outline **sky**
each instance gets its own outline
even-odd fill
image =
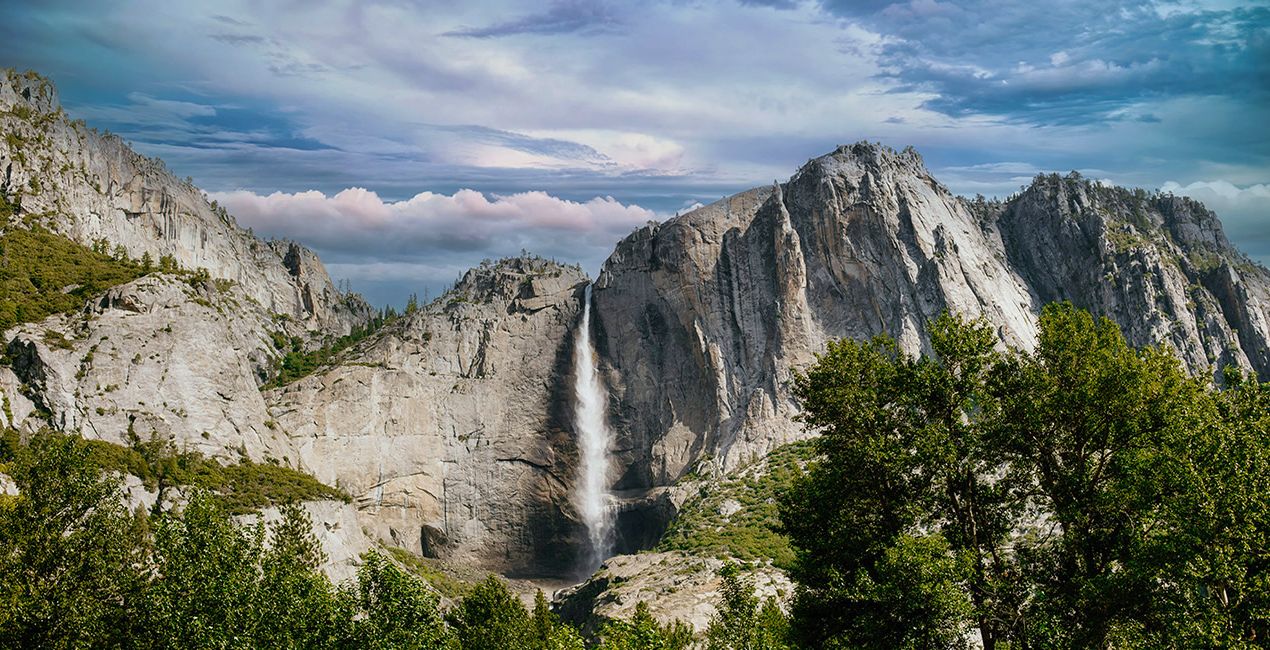
[[[1232,242],[1261,263],[1270,263],[1270,2],[1076,0],[1068,2],[821,0],[442,2],[399,0],[333,2],[0,0],[0,66],[35,70],[54,79],[69,115],[121,135],[144,154],[161,157],[178,176],[188,176],[258,235],[296,239],[318,250],[331,273],[378,304],[402,304],[410,293],[434,297],[471,265],[525,250],[582,266],[593,276],[619,239],[643,224],[757,185],[786,179],[806,160],[861,139],[917,148],[936,177],[956,193],[1006,197],[1041,172],[1078,170],[1088,177],[1193,196],[1220,214]]]

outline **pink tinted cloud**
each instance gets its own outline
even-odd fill
[[[655,213],[637,205],[621,203],[611,197],[597,197],[584,202],[566,200],[538,191],[492,197],[466,188],[451,195],[423,192],[403,201],[385,201],[374,192],[361,188],[349,188],[329,197],[317,191],[260,195],[245,190],[211,194],[243,224],[269,235],[297,239],[326,250],[367,253],[434,249],[445,251],[485,249],[493,254],[502,254],[500,244],[513,241],[524,247],[540,242],[550,248],[558,248],[562,241],[574,240],[581,245],[594,245],[602,241],[609,245],[634,228],[658,217]]]

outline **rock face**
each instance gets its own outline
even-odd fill
[[[717,595],[722,581],[717,572],[725,565],[722,559],[697,557],[679,552],[666,552],[614,556],[586,581],[556,594],[556,608],[564,619],[576,625],[587,634],[596,634],[606,621],[631,618],[637,604],[642,601],[648,603],[651,615],[663,622],[682,619],[700,633],[705,631],[716,610]],[[767,566],[744,571],[743,577],[752,583],[760,602],[770,597],[784,603],[793,593],[793,585],[780,570]]]
[[[295,456],[287,440],[270,420],[259,383],[279,351],[274,348],[269,333],[288,328],[234,283],[194,282],[172,275],[151,275],[110,289],[77,312],[51,317],[42,322],[17,326],[5,333],[10,368],[0,369],[0,389],[9,394],[14,426],[36,428],[42,424],[125,445],[130,431],[145,441],[153,436],[171,439],[177,446],[227,460],[276,458],[285,461]]]
[[[956,198],[930,175],[918,154],[860,142],[811,161],[784,184],[751,190],[627,236],[604,265],[595,289],[599,347],[613,392],[612,417],[621,440],[619,488],[639,491],[670,484],[707,459],[726,471],[742,465],[778,445],[806,434],[790,418],[798,411],[786,385],[792,369],[809,363],[829,338],[891,335],[911,354],[930,350],[925,322],[945,309],[990,320],[1007,346],[1034,346],[1036,314],[1050,301],[1067,300],[1116,321],[1137,346],[1164,342],[1176,348],[1194,373],[1233,363],[1270,377],[1270,274],[1230,247],[1215,216],[1192,200],[1100,186],[1077,177],[1041,177],[1026,191],[1002,204]]]
[[[1011,264],[1027,282],[1038,305],[1065,299],[1117,322],[1130,342],[1138,346],[1165,343],[1174,349],[1192,371],[1200,373],[1233,364],[1257,372],[1263,379],[1270,376],[1270,274],[1232,248],[1215,214],[1190,199],[1103,186],[1072,175],[1039,177],[1025,192],[1004,204],[993,207],[995,225],[1001,234]]]
[[[212,277],[236,281],[247,295],[272,313],[284,314],[305,323],[309,330],[343,333],[366,320],[369,308],[361,299],[338,293],[318,258],[310,251],[288,241],[263,242],[237,226],[232,217],[205,197],[189,180],[177,180],[160,161],[136,154],[118,136],[100,133],[64,116],[52,83],[36,75],[0,71],[0,129],[6,136],[0,143],[0,191],[12,202],[20,203],[22,217],[87,246],[104,239],[112,250],[119,246],[136,260],[148,253],[155,262],[168,255],[181,267],[192,270],[205,267]]]
[[[586,538],[571,501],[577,464],[570,409],[571,333],[579,318],[586,277],[577,269],[532,258],[518,258],[474,268],[450,292],[378,334],[344,363],[268,394],[272,416],[289,435],[303,469],[354,494],[364,524],[377,537],[413,551],[515,575],[560,575],[575,570]]]

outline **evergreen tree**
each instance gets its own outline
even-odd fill
[[[453,628],[463,650],[520,650],[534,647],[533,639],[535,626],[531,626],[529,614],[521,601],[510,592],[503,581],[491,575],[472,589],[447,616],[447,620]]]
[[[455,642],[439,611],[439,600],[434,591],[422,580],[403,572],[377,552],[371,551],[364,558],[364,565],[359,569],[355,591],[352,593],[357,613],[350,647],[383,650],[400,648],[427,649],[453,648]]]
[[[727,563],[720,570],[721,585],[717,613],[711,620],[706,632],[706,650],[776,650],[788,647],[786,640],[788,633],[787,619],[774,600],[770,598],[765,601],[761,609],[752,583],[741,575],[739,568],[734,563]]]

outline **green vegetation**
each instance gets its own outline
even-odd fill
[[[642,601],[637,604],[635,612],[630,620],[619,620],[610,622],[601,630],[598,650],[685,650],[691,646],[693,639],[691,627],[677,620],[669,624],[660,624],[652,616],[646,604]]]
[[[472,590],[472,584],[451,575],[439,567],[435,561],[421,557],[407,550],[395,547],[388,547],[388,551],[392,558],[416,575],[424,579],[443,595],[452,599],[459,599]]]
[[[365,324],[354,328],[349,334],[339,337],[316,349],[304,350],[304,341],[299,337],[289,337],[280,332],[272,333],[272,340],[275,348],[284,353],[279,365],[277,374],[274,379],[261,386],[262,390],[280,387],[294,382],[322,368],[335,363],[340,354],[399,318],[398,314],[391,308],[387,308]]]
[[[736,565],[728,563],[719,572],[722,581],[717,612],[710,622],[706,634],[706,650],[789,650],[789,623],[775,599],[769,597],[760,606],[752,584],[743,576]]]
[[[125,257],[114,257],[78,244],[58,235],[37,228],[29,229],[11,228],[0,235],[0,331],[19,323],[39,321],[50,315],[77,309],[91,296],[113,286],[131,281],[143,274],[141,268]],[[7,201],[0,208],[2,212]]]
[[[197,489],[179,511],[128,513],[114,469],[121,462],[159,486],[171,466],[156,466],[116,447],[103,465],[103,447],[70,435],[42,431],[23,444],[10,434],[1,440],[0,469],[16,482],[18,495],[0,495],[0,648],[380,648],[414,648],[448,650],[581,650],[587,645],[575,629],[559,620],[540,591],[530,611],[493,575],[470,589],[449,612],[442,612],[437,592],[378,552],[367,553],[355,579],[337,586],[317,570],[324,558],[306,511],[293,503],[282,505],[282,519],[272,525],[236,523],[219,497]],[[660,625],[642,605],[631,621],[614,621],[601,631],[598,647],[610,650],[676,650],[687,648],[692,636],[685,624]],[[172,459],[159,444],[129,451]]]
[[[350,501],[351,497],[343,491],[323,484],[307,473],[279,465],[242,460],[235,464],[225,466],[194,451],[179,452],[166,440],[141,441],[130,431],[131,446],[124,446],[100,440],[87,440],[82,443],[93,464],[109,471],[131,474],[141,479],[146,488],[162,494],[173,487],[194,487],[202,490],[230,515],[248,514],[267,506],[302,501],[328,499]],[[17,431],[7,430],[0,441],[0,460],[14,457],[22,447]]]
[[[1188,375],[1166,348],[1132,349],[1114,324],[1065,305],[1049,305],[1042,313],[1036,352],[998,351],[990,326],[945,315],[930,324],[934,357],[911,358],[888,339],[835,342],[795,384],[806,425],[823,433],[814,443],[819,459],[781,500],[781,519],[797,554],[790,573],[798,586],[792,613],[793,634],[804,647],[962,648],[973,631],[987,648],[1257,647],[1270,636],[1270,387],[1228,370],[1224,389]]]
[[[801,466],[814,455],[812,442],[805,441],[785,445],[773,451],[760,463],[734,475],[715,482],[703,484],[698,494],[687,500],[658,544],[657,551],[676,550],[744,561],[772,561],[776,566],[784,568],[792,564],[794,555],[787,538],[779,532],[778,496],[787,490],[801,470]],[[722,514],[727,502],[735,502],[738,509],[729,515]]]

